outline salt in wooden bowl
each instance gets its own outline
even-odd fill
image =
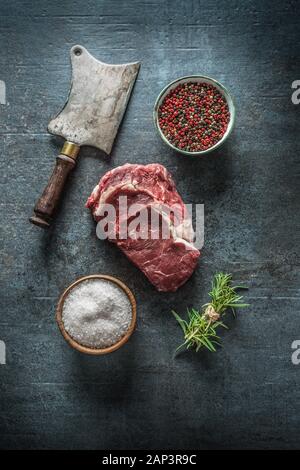
[[[121,281],[113,276],[96,274],[94,275],[85,276],[80,278],[73,283],[64,291],[60,297],[56,311],[56,321],[63,337],[71,347],[82,353],[93,355],[101,355],[108,354],[120,348],[128,341],[134,330],[136,325],[136,303],[134,295],[128,287]],[[122,338],[114,344],[108,347],[100,349],[101,348],[93,348],[82,345],[69,335],[65,328],[62,317],[64,304],[65,300],[73,288],[77,286],[84,281],[93,279],[105,280],[113,283],[123,290],[129,299],[132,309],[132,318],[128,329]]]

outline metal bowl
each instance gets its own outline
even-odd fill
[[[171,148],[184,155],[195,155],[197,156],[206,154],[218,148],[226,141],[232,130],[235,119],[235,106],[232,97],[227,89],[219,82],[209,77],[200,75],[183,76],[175,80],[170,83],[161,91],[156,100],[154,108],[153,115],[155,126],[163,142]],[[170,143],[163,133],[159,125],[158,118],[158,111],[164,99],[169,93],[169,92],[180,84],[188,82],[197,83],[207,83],[213,85],[220,92],[227,102],[230,114],[230,120],[226,131],[222,138],[215,145],[205,150],[192,152],[183,150],[176,147]]]

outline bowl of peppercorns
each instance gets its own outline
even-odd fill
[[[156,101],[154,109],[154,122],[160,136],[165,143],[174,150],[186,155],[203,155],[220,147],[228,137],[232,130],[235,118],[235,108],[233,100],[229,92],[223,85],[212,78],[200,75],[193,75],[180,78],[169,83],[160,93]]]

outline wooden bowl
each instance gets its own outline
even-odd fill
[[[82,353],[93,355],[102,355],[110,353],[117,350],[126,343],[134,331],[136,324],[136,303],[134,295],[131,291],[123,282],[116,278],[108,275],[93,275],[85,276],[80,278],[70,285],[62,294],[59,300],[56,312],[56,321],[63,336],[70,346]],[[116,343],[106,348],[93,348],[85,346],[79,343],[70,336],[65,329],[62,318],[62,314],[64,302],[67,296],[73,288],[82,282],[90,279],[103,279],[114,283],[124,291],[129,298],[132,308],[132,319],[129,327],[125,335]]]

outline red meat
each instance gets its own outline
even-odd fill
[[[105,174],[93,191],[86,204],[91,210],[96,222],[103,220],[104,216],[103,208],[105,204],[112,204],[116,211],[116,219],[113,226],[109,228],[109,240],[117,244],[118,246],[134,264],[140,268],[154,286],[160,291],[175,291],[189,279],[196,266],[200,253],[193,244],[194,232],[192,226],[191,219],[170,175],[166,169],[160,164],[139,165],[135,164],[126,164],[110,171]],[[147,225],[139,228],[144,235],[137,235],[130,230],[131,223],[135,218],[137,213],[130,214],[130,210],[134,208],[133,204],[146,211],[148,215]],[[127,196],[127,212],[120,210],[120,198]],[[159,224],[150,225],[152,214],[156,214]],[[128,237],[124,238],[122,234],[122,228],[128,231]],[[166,239],[165,233],[170,234]]]

